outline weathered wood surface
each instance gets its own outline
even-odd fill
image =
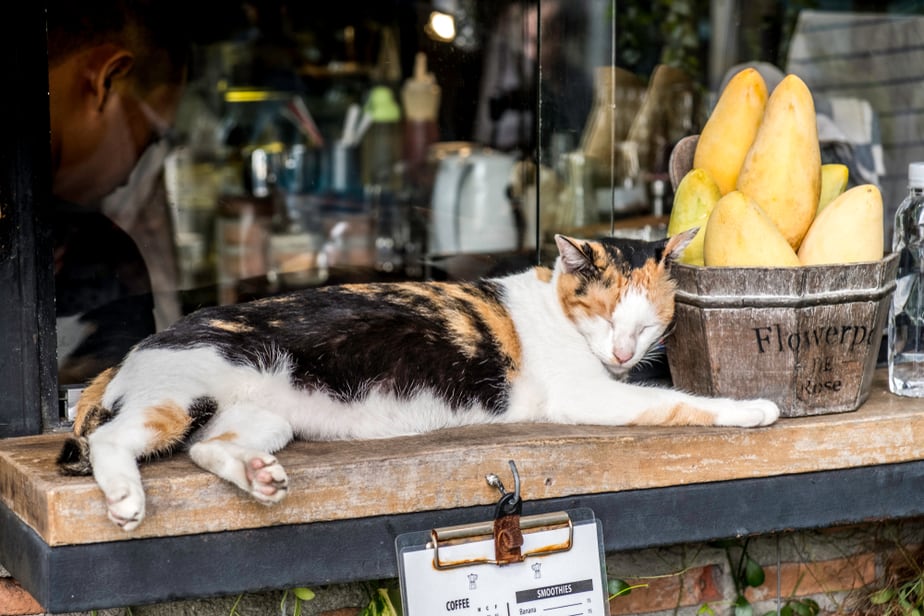
[[[257,504],[235,488],[196,468],[185,454],[144,465],[142,473],[148,498],[148,517],[135,532],[124,533],[106,519],[103,497],[91,478],[60,477],[53,464],[64,435],[47,435],[0,440],[0,500],[52,546],[191,534],[492,504],[499,495],[485,483],[484,474],[495,472],[512,488],[507,460],[516,460],[526,500],[782,475],[924,459],[924,401],[896,397],[886,392],[885,375],[878,370],[869,400],[856,412],[783,419],[774,426],[758,429],[716,428],[610,428],[590,426],[531,425],[483,426],[448,430],[428,435],[363,442],[297,442],[278,455],[289,472],[291,487],[286,501],[271,508]]]

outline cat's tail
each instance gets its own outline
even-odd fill
[[[114,413],[103,405],[102,399],[107,387],[117,373],[118,369],[114,367],[106,370],[99,375],[84,389],[76,407],[76,415],[72,435],[65,440],[56,462],[60,472],[66,475],[92,475],[87,437],[100,426],[112,419]]]

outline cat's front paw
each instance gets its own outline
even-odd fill
[[[246,472],[250,488],[251,495],[260,502],[268,505],[279,502],[286,496],[288,488],[288,478],[284,469],[274,456],[265,454],[251,458],[246,463]]]
[[[129,479],[113,480],[105,491],[108,509],[107,514],[109,519],[125,531],[131,531],[138,527],[145,515],[145,497],[142,487]]]
[[[718,413],[716,424],[725,426],[752,427],[766,426],[774,423],[779,417],[780,413],[778,405],[774,401],[763,399],[755,399],[753,400],[728,400],[726,404],[727,408]]]

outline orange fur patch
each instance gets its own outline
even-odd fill
[[[85,436],[94,431],[101,423],[100,418],[103,410],[102,399],[106,389],[117,372],[117,367],[112,367],[102,372],[84,389],[76,406],[76,415],[73,430],[76,436]]]
[[[490,331],[493,338],[500,347],[500,352],[511,360],[511,365],[507,376],[511,380],[518,370],[521,359],[522,350],[519,337],[514,324],[506,309],[494,301],[488,301],[472,292],[468,288],[450,284],[443,284],[441,290],[447,295],[472,307]],[[470,319],[465,318],[466,324],[458,329],[454,326],[454,330],[458,335],[456,342],[461,348],[473,348],[478,344],[481,335],[476,328],[474,323]],[[462,317],[456,316],[451,322],[460,321]]]
[[[595,252],[595,266],[599,270],[599,279],[588,282],[583,281],[580,276],[573,274],[562,274],[558,280],[558,294],[561,305],[566,315],[573,320],[585,316],[598,315],[609,318],[621,298],[629,280],[608,261],[599,246],[591,245]]]
[[[148,407],[145,411],[145,427],[154,432],[150,447],[151,451],[158,451],[171,446],[181,441],[186,435],[192,420],[188,413],[178,404],[170,400],[159,405]]]
[[[552,278],[553,272],[550,268],[546,267],[536,267],[534,271],[538,280],[541,282],[547,283],[551,282]]]
[[[438,311],[434,310],[428,310],[428,306],[438,304],[441,298],[439,291],[435,288],[435,284],[405,283],[395,283],[384,288],[388,289],[387,297],[389,301],[397,305],[405,306],[425,316],[435,316]],[[353,284],[340,287],[357,295],[376,297],[383,294],[383,286],[374,284]],[[423,298],[428,302],[419,302]]]
[[[246,324],[230,321],[214,319],[209,322],[209,326],[215,329],[236,333],[245,333],[253,331],[253,327]]]
[[[691,426],[711,426],[715,424],[715,414],[696,407],[682,403],[670,407],[651,409],[643,413],[631,423],[635,425]]]
[[[216,441],[223,441],[228,442],[235,441],[240,436],[234,432],[225,432],[218,435],[204,440],[203,442]]]
[[[670,322],[674,313],[674,301],[675,283],[669,276],[663,263],[656,263],[650,259],[644,267],[633,271],[631,277],[631,283],[637,287],[647,289],[649,300],[656,309],[659,320],[664,323]]]
[[[664,263],[649,259],[644,265],[629,272],[628,277],[613,264],[602,245],[588,241],[586,245],[591,250],[593,266],[598,270],[598,278],[589,282],[582,281],[580,276],[572,274],[563,274],[558,279],[558,293],[561,306],[568,317],[573,320],[581,317],[598,316],[609,318],[627,289],[633,287],[644,290],[655,308],[659,319],[666,324],[673,318],[675,285],[669,276]]]
[[[298,300],[294,295],[287,294],[280,295],[254,300],[255,303],[268,304],[283,304],[296,302]]]

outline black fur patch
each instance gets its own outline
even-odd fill
[[[344,402],[359,401],[377,388],[406,398],[422,390],[431,391],[457,410],[477,403],[494,413],[506,410],[509,387],[508,372],[515,360],[505,355],[490,329],[474,307],[475,302],[497,305],[501,288],[490,282],[458,285],[462,293],[451,299],[434,289],[382,284],[322,288],[250,303],[223,306],[199,311],[141,343],[138,347],[184,349],[199,345],[215,346],[229,361],[261,368],[269,367],[283,354],[291,363],[291,379],[294,386],[321,391]],[[452,341],[450,319],[463,316],[473,332],[474,352],[467,351]]]
[[[616,265],[623,264],[625,272],[643,267],[650,258],[659,262],[662,258],[668,240],[660,240],[655,242],[626,238],[613,238],[605,237],[597,240],[608,254]]]
[[[69,437],[65,440],[56,462],[60,472],[65,475],[86,476],[92,473],[89,457],[89,448],[86,438]]]
[[[194,399],[187,410],[192,421],[189,428],[187,435],[197,430],[206,424],[214,415],[218,408],[218,403],[214,398],[207,396],[204,396]]]

